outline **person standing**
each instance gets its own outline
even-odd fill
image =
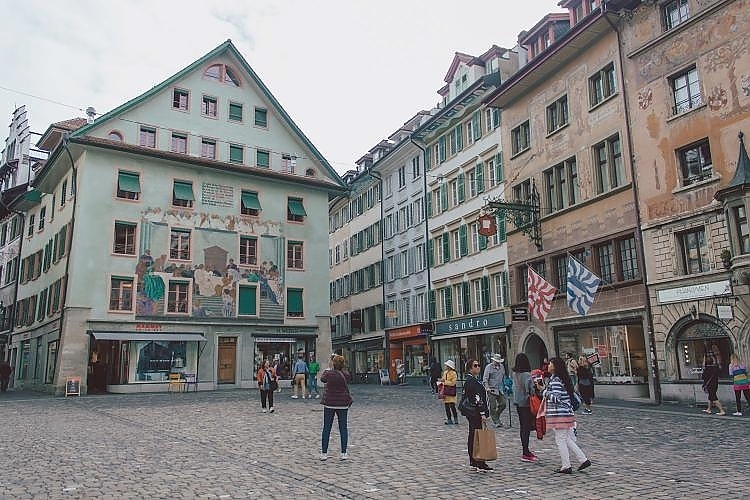
[[[430,362],[429,369],[430,385],[434,394],[438,393],[438,389],[437,382],[441,376],[441,370],[440,365],[435,357],[433,356]]]
[[[266,408],[268,403],[268,411],[273,414],[274,411],[273,393],[274,394],[273,382],[278,383],[275,371],[270,365],[269,361],[265,360],[259,370],[256,377],[260,393],[262,409],[263,414],[267,412]]]
[[[577,444],[574,432],[576,423],[575,416],[572,406],[572,401],[574,390],[564,362],[560,357],[554,357],[549,360],[548,368],[550,375],[550,379],[545,388],[544,395],[546,402],[546,426],[554,430],[555,439],[561,459],[561,467],[554,472],[572,475],[570,459],[571,451],[580,464],[577,470],[581,471],[591,466],[591,462]]]
[[[722,416],[726,414],[720,401],[717,395],[719,374],[719,370],[714,357],[709,351],[705,357],[702,379],[703,382],[702,387],[708,396],[707,408],[702,411],[710,415],[712,412],[712,405],[715,405],[719,411],[717,415]]]
[[[444,397],[443,401],[445,410],[446,418],[445,424],[449,425],[453,424],[458,425],[458,416],[456,407],[457,395],[457,381],[458,377],[455,368],[455,364],[453,360],[448,360],[444,362],[446,369],[441,378],[443,385]]]
[[[470,468],[478,472],[485,472],[495,470],[484,461],[473,459],[474,435],[476,430],[482,428],[483,424],[489,416],[489,409],[487,403],[487,394],[484,385],[480,382],[479,377],[481,373],[481,364],[479,360],[474,359],[470,359],[467,363],[465,368],[468,373],[465,382],[462,397],[467,399],[472,405],[474,410],[471,414],[465,415],[468,421],[469,427],[467,443],[467,450],[469,457]]]
[[[534,389],[532,381],[530,362],[525,353],[519,353],[515,359],[515,364],[513,368],[513,375],[514,379],[513,384],[514,389],[513,396],[520,423],[520,438],[522,446],[522,452],[521,461],[526,462],[535,462],[538,458],[529,448],[529,442],[530,434],[534,426],[534,422],[536,415],[532,415],[530,407],[529,397],[534,393]]]
[[[490,415],[496,428],[502,427],[502,423],[500,417],[507,405],[507,401],[503,393],[503,383],[505,378],[504,359],[500,354],[491,354],[491,363],[485,367],[482,382],[487,394],[487,398],[489,405]]]
[[[3,360],[0,364],[0,392],[6,392],[9,385],[10,377],[13,371],[13,369],[7,360]]]
[[[319,398],[320,396],[318,388],[317,379],[317,375],[320,370],[320,366],[316,359],[314,354],[310,354],[310,361],[308,365],[308,392],[309,398],[313,398],[313,392],[315,392],[315,398]]]
[[[575,358],[573,354],[567,352],[566,359],[566,365],[574,390],[578,384],[578,377],[577,373],[579,365]]]
[[[308,372],[307,364],[304,359],[304,352],[299,351],[293,369],[293,376],[292,380],[293,388],[293,395],[291,396],[294,400],[298,398],[298,388],[304,400],[306,396],[306,376]]]
[[[736,353],[730,354],[729,374],[733,381],[733,387],[736,400],[736,412],[732,414],[735,416],[742,416],[741,398],[743,393],[749,406],[750,404],[750,382],[748,379],[748,374],[746,365],[742,363],[739,357]]]
[[[321,380],[325,385],[324,393],[320,403],[324,406],[324,414],[321,444],[320,460],[327,460],[330,434],[332,428],[334,416],[338,419],[341,452],[340,459],[344,460],[348,459],[347,447],[348,443],[348,426],[347,421],[348,411],[353,401],[348,388],[348,383],[351,379],[350,374],[345,369],[345,360],[342,356],[334,355],[328,369],[323,372]]]
[[[594,378],[593,373],[586,357],[584,356],[580,356],[577,365],[577,373],[578,385],[577,389],[583,401],[584,405],[583,414],[592,414],[591,406],[594,398]]]

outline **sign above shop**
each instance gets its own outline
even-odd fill
[[[659,303],[670,303],[703,298],[709,298],[717,296],[722,296],[731,295],[732,291],[729,279],[720,281],[704,283],[662,290],[657,290],[657,298]]]
[[[135,330],[139,332],[147,332],[145,331],[154,332],[158,332],[162,331],[162,325],[154,323],[136,323]]]
[[[505,318],[504,313],[499,312],[489,314],[470,316],[466,316],[443,321],[435,322],[435,335],[470,332],[486,330],[505,326]]]
[[[529,315],[527,307],[512,307],[512,321],[529,321]]]

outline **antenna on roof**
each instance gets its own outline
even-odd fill
[[[95,108],[91,107],[87,107],[85,111],[87,116],[87,121],[89,124],[93,122],[95,118],[96,114]]]

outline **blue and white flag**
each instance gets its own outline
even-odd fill
[[[595,294],[601,281],[599,277],[594,274],[582,264],[572,257],[568,255],[567,272],[567,300],[568,306],[582,316],[585,316],[593,303]]]

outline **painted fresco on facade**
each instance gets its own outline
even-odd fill
[[[262,221],[257,217],[252,217],[196,212],[191,210],[171,209],[164,210],[157,207],[142,212],[140,224],[140,256],[136,266],[137,284],[136,316],[158,316],[170,313],[189,313],[194,317],[236,317],[239,283],[257,283],[260,300],[259,314],[264,316],[275,311],[281,319],[284,314],[284,279],[283,272],[284,240],[279,233],[280,221]],[[170,280],[192,283],[192,296],[174,300],[170,306],[168,296]],[[239,235],[255,238],[256,254],[239,256]]]

